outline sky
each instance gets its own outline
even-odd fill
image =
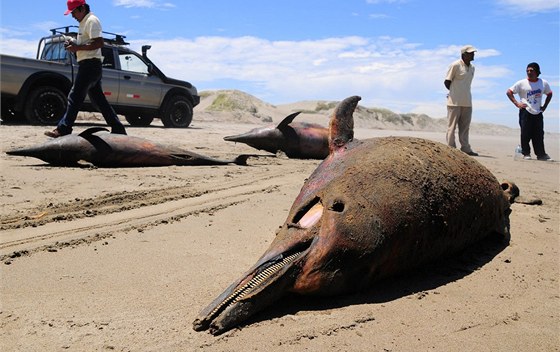
[[[527,64],[534,61],[540,64],[542,73],[540,77],[548,81],[553,92],[552,101],[544,115],[546,132],[560,132],[559,0],[472,0],[468,1],[392,0],[246,0],[242,1],[224,0],[87,0],[93,12],[100,18],[104,31],[126,35],[132,49],[139,51],[142,45],[152,45],[148,55],[167,76],[191,82],[200,90],[238,89],[274,105],[310,100],[338,101],[353,95],[362,96],[362,106],[385,108],[398,113],[422,113],[438,119],[446,116],[446,90],[443,83],[449,64],[460,58],[460,48],[468,43],[476,47],[475,61],[476,71],[472,86],[473,102],[473,122],[493,123],[518,128],[518,109],[507,99],[505,91],[517,81],[526,78],[525,71]],[[64,16],[66,0],[42,0],[31,3],[23,1],[2,1],[0,5],[0,53],[35,58],[39,38],[48,35],[51,28],[78,24],[71,16]]]

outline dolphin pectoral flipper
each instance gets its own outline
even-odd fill
[[[289,124],[293,122],[294,118],[302,112],[300,111],[293,113],[284,118],[277,126],[277,129],[282,130],[286,128]]]

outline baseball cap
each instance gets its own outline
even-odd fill
[[[85,0],[68,0],[67,3],[67,11],[65,11],[64,15],[68,15],[69,14],[75,9],[87,3],[86,2]]]
[[[477,49],[471,45],[464,45],[461,50],[461,54],[468,53],[472,53],[477,51]]]

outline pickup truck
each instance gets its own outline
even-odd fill
[[[117,114],[122,115],[131,126],[149,126],[154,118],[160,118],[165,127],[184,128],[190,125],[193,115],[193,108],[201,101],[197,89],[189,82],[168,78],[147,56],[150,45],[143,45],[141,55],[127,47],[128,43],[124,41],[125,36],[113,33],[103,32],[105,45],[102,49],[103,61],[103,72],[102,85],[105,95]],[[75,56],[64,49],[64,41],[77,39],[77,32],[71,30],[77,25],[52,29],[51,35],[41,38],[38,45],[36,59],[4,55],[0,55],[1,116],[3,120],[25,118],[32,124],[55,125],[63,115],[67,104],[67,96],[72,86],[77,69],[77,62]],[[80,110],[94,112],[98,111],[87,98]]]

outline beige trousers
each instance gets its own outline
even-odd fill
[[[458,136],[462,151],[468,153],[472,151],[469,141],[469,130],[472,117],[472,107],[454,106],[447,106],[448,112],[448,125],[446,137],[447,143],[450,147],[456,148],[455,135],[455,130],[458,126]]]

